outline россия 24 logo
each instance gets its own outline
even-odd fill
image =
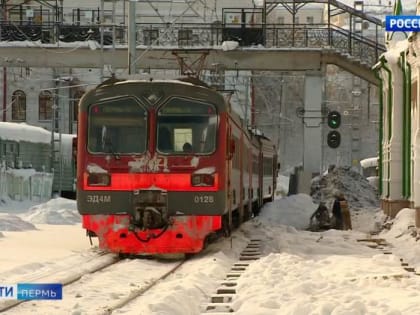
[[[386,16],[385,24],[385,28],[387,32],[416,32],[420,31],[420,15],[406,16],[397,15],[395,16]]]

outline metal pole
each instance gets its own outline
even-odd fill
[[[116,32],[116,27],[115,22],[116,24],[115,18],[116,8],[116,4],[115,0],[113,0],[112,3],[112,46],[113,50],[115,50]]]
[[[7,116],[6,117],[7,105],[7,67],[3,67],[3,114],[2,116],[3,122],[6,122]],[[2,1],[3,9],[3,21],[4,25],[8,18],[7,13],[6,1]]]
[[[247,77],[245,84],[245,103],[244,120],[247,128],[250,125],[248,121],[249,102],[250,93],[249,91],[250,89],[251,76]]]
[[[131,0],[129,2],[129,12],[128,35],[128,54],[129,74],[131,75],[136,73],[136,66],[135,62],[136,58],[136,2],[137,1]]]
[[[104,21],[104,0],[101,0],[100,5],[100,35],[101,55],[101,67],[100,72],[101,82],[105,81],[104,80],[104,54],[103,56],[104,48],[104,31],[103,27]]]

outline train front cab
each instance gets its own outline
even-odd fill
[[[100,238],[100,246],[114,252],[138,254],[143,253],[193,253],[201,250],[207,237],[222,229],[222,219],[229,211],[226,175],[230,149],[225,132],[227,128],[223,99],[213,91],[194,88],[180,84],[175,86],[178,96],[170,97],[172,85],[156,85],[143,83],[136,86],[115,87],[108,90],[99,90],[84,97],[80,109],[78,137],[87,141],[78,141],[78,208],[83,217],[83,227]],[[138,97],[125,96],[115,97],[115,95],[129,95],[146,91],[156,91],[170,95],[159,104],[150,104],[140,101]],[[100,100],[96,96],[96,92],[102,95]]]

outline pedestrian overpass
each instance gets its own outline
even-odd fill
[[[240,13],[244,18],[250,9],[254,14],[260,14],[259,22],[246,23],[245,19],[239,23],[232,23],[226,20],[212,24],[199,23],[183,24],[172,23],[136,24],[137,34],[149,35],[137,38],[135,65],[137,69],[179,69],[181,59],[187,73],[203,70],[214,70],[215,66],[222,65],[224,70],[287,71],[302,71],[306,73],[304,97],[304,111],[302,115],[304,123],[304,169],[309,172],[316,173],[320,171],[322,152],[322,108],[323,98],[322,91],[326,65],[333,64],[375,85],[379,82],[371,68],[386,49],[383,43],[383,28],[380,20],[335,0],[265,0],[263,8],[241,9]],[[0,65],[4,67],[43,67],[68,68],[103,68],[106,64],[114,69],[128,69],[128,55],[127,30],[125,26],[105,25],[96,26],[68,25],[57,23],[45,25],[23,25],[1,21]],[[295,18],[299,10],[308,3],[317,3],[325,6],[327,14],[326,23],[320,24],[297,24]],[[270,13],[280,5],[293,15],[293,24],[268,24]],[[335,15],[347,15],[350,22],[347,28],[336,26],[331,22]],[[225,50],[222,42],[235,41],[239,43],[236,49]]]

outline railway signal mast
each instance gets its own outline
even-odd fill
[[[340,127],[341,123],[341,114],[337,111],[332,111],[328,113],[328,126],[334,130],[329,131],[328,135],[327,136],[327,143],[329,147],[334,149],[338,148],[341,142],[341,135],[336,129]]]

